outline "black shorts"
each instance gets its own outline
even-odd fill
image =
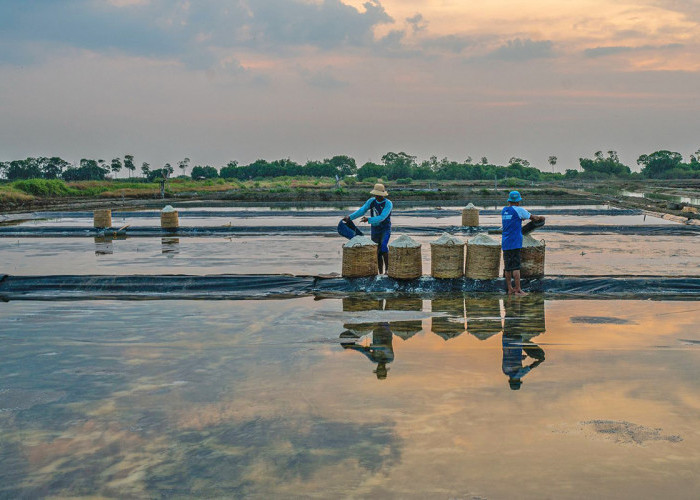
[[[504,265],[505,271],[510,271],[519,270],[521,266],[521,248],[516,248],[518,249],[503,250],[503,255]]]

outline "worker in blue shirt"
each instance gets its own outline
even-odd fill
[[[520,275],[520,268],[521,264],[520,251],[522,247],[523,233],[522,221],[530,219],[535,224],[527,229],[544,224],[545,218],[542,216],[536,216],[519,206],[522,198],[518,191],[510,191],[508,199],[508,206],[504,207],[502,211],[502,247],[506,281],[508,294],[523,295],[527,294],[521,290]],[[511,281],[512,279],[515,283],[514,287]]]
[[[370,193],[375,196],[367,200],[362,207],[348,216],[344,217],[343,220],[346,224],[357,218],[362,216],[361,222],[368,222],[371,226],[371,238],[378,246],[378,252],[377,257],[379,274],[383,274],[385,270],[388,270],[388,244],[391,232],[391,212],[393,208],[392,202],[386,198],[388,194],[383,184],[377,183]],[[363,215],[368,211],[370,211],[370,217]]]

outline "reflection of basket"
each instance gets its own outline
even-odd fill
[[[485,340],[501,331],[501,315],[499,298],[497,296],[482,298],[466,298],[466,307],[467,329],[470,334],[481,340]]]
[[[440,278],[445,279],[462,277],[464,270],[464,245],[440,245],[433,242],[431,245],[431,275],[435,278]]]
[[[94,237],[95,247],[95,255],[109,255],[113,254],[113,247],[112,238],[108,237]]]
[[[449,317],[432,317],[432,332],[446,340],[453,338],[461,334],[465,331],[464,316],[464,298],[461,296],[452,298],[434,299],[431,303],[431,310],[434,312],[445,312],[449,314]]]
[[[399,279],[412,279],[419,278],[422,274],[421,245],[416,242],[407,236],[403,236],[389,245],[388,269],[387,273],[389,277]],[[394,243],[403,243],[407,246],[398,246]]]
[[[345,312],[356,312],[363,311],[382,310],[383,301],[380,299],[371,299],[360,297],[346,297],[342,299],[342,310]]]
[[[377,247],[374,243],[370,245],[349,247],[343,246],[342,277],[363,277],[374,276],[378,274],[377,251]]]
[[[462,226],[479,227],[479,210],[470,204],[470,205],[462,210]]]
[[[94,228],[112,228],[111,209],[99,209],[94,211],[93,217],[94,219]]]
[[[498,278],[501,258],[501,247],[500,243],[484,234],[468,240],[467,245],[465,264],[465,277],[472,279],[478,279],[482,280]]]
[[[545,274],[545,255],[546,245],[544,240],[539,241],[527,235],[523,237],[523,246],[521,250],[521,277],[526,278],[543,277]]]
[[[175,229],[179,227],[179,220],[177,211],[170,212],[161,212],[161,227],[164,229]]]
[[[546,332],[545,313],[545,303],[544,296],[540,294],[531,294],[521,297],[516,297],[505,303],[506,314],[504,332],[511,336],[519,335],[525,339],[531,338]]]

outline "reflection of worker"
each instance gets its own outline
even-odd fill
[[[350,215],[343,218],[343,222],[347,224],[352,224],[352,220],[362,216],[361,222],[368,222],[371,226],[371,238],[378,246],[378,266],[379,274],[383,273],[386,268],[388,271],[388,243],[391,232],[391,219],[390,217],[393,206],[392,202],[386,198],[388,194],[383,184],[377,183],[370,193],[375,196],[367,200],[364,205]],[[370,217],[363,216],[369,209]]]
[[[364,346],[355,342],[341,342],[342,347],[360,352],[373,362],[377,364],[377,368],[374,372],[378,379],[386,379],[388,370],[386,365],[394,360],[394,355],[392,342],[393,338],[393,334],[388,323],[379,323],[373,330],[371,346]],[[341,334],[341,338],[358,338],[352,331],[346,331]]]
[[[521,264],[520,253],[522,246],[523,232],[528,232],[536,227],[544,224],[545,217],[533,215],[519,205],[522,200],[521,194],[517,191],[509,192],[508,205],[502,209],[502,247],[506,281],[508,294],[525,295],[521,288],[520,277],[520,268]],[[531,222],[523,229],[521,221],[531,219]],[[515,282],[515,287],[511,282],[512,278]]]
[[[545,354],[543,349],[529,340],[523,340],[526,336],[527,322],[526,318],[514,316],[510,307],[510,303],[505,303],[506,315],[502,339],[502,348],[503,352],[502,367],[503,373],[509,377],[509,385],[512,390],[519,390],[522,384],[522,378],[545,360]],[[525,367],[522,362],[529,357],[535,361]]]

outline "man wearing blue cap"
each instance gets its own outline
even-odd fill
[[[508,206],[504,207],[502,211],[502,247],[505,271],[505,277],[509,294],[522,295],[527,295],[521,290],[520,275],[520,267],[521,263],[520,252],[522,247],[523,233],[522,221],[529,219],[537,225],[542,225],[546,219],[542,216],[536,216],[519,206],[522,198],[518,191],[510,191],[508,199]],[[515,286],[511,283],[514,279]]]

